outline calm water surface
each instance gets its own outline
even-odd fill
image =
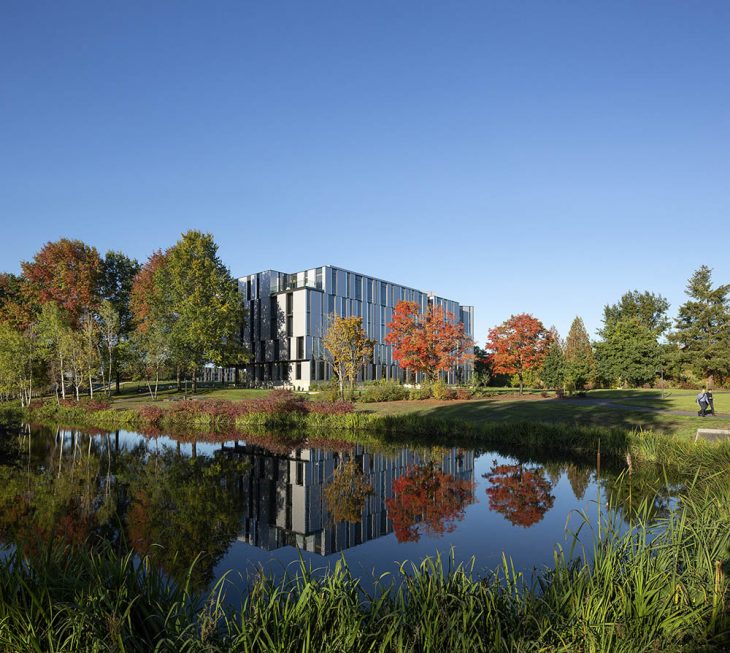
[[[80,543],[99,536],[116,544],[127,541],[138,553],[149,555],[172,576],[181,579],[196,556],[203,553],[196,567],[194,584],[202,589],[231,569],[234,583],[245,585],[259,568],[277,577],[301,559],[320,571],[332,568],[342,557],[367,586],[374,576],[397,571],[400,561],[420,562],[425,556],[453,556],[458,563],[475,559],[476,572],[484,573],[500,565],[503,553],[511,558],[516,568],[527,573],[552,563],[556,545],[571,548],[570,532],[586,521],[581,537],[590,549],[592,533],[609,494],[625,518],[646,497],[659,516],[671,508],[672,489],[606,469],[569,460],[527,459],[492,452],[440,447],[382,447],[301,439],[287,446],[276,437],[216,436],[214,441],[181,441],[166,436],[148,437],[134,432],[94,433],[27,427],[22,434],[3,435],[0,457],[0,543],[31,552],[53,536]]]

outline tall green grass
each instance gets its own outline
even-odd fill
[[[730,486],[725,475],[724,484],[709,484],[699,479],[688,490],[678,511],[652,527],[639,513],[627,532],[611,509],[604,514],[581,558],[557,549],[553,567],[530,580],[514,570],[508,560],[487,578],[476,578],[470,566],[454,565],[452,559],[427,559],[417,565],[404,564],[397,575],[382,577],[368,594],[342,563],[324,577],[302,565],[299,573],[277,582],[262,576],[253,585],[238,610],[226,606],[240,603],[242,597],[227,595],[225,577],[206,595],[193,595],[185,585],[177,588],[147,564],[140,564],[130,555],[51,552],[40,560],[24,561],[15,556],[0,564],[0,651],[236,651],[257,652],[372,651],[395,652],[456,651],[721,651],[730,645],[728,565],[730,554]],[[586,520],[578,539],[584,542],[592,525]]]

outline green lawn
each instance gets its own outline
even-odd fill
[[[531,398],[513,396],[464,401],[409,401],[363,404],[358,405],[358,410],[369,411],[385,414],[402,414],[410,412],[442,418],[452,418],[470,421],[535,422],[558,422],[622,427],[632,429],[643,429],[694,437],[697,428],[719,428],[730,429],[730,415],[703,418],[668,414],[663,412],[632,410],[609,405],[600,405],[592,401]],[[651,401],[628,403],[622,390],[620,395],[606,394],[600,395],[602,400],[610,400],[622,405],[650,406],[656,408],[662,407]],[[723,401],[728,401],[728,397],[724,394]],[[675,408],[673,403],[666,408]]]
[[[223,399],[232,401],[266,396],[271,390],[261,389],[230,388],[222,386],[208,387],[198,387],[196,394],[192,396],[189,384],[187,395],[184,391],[178,392],[175,387],[175,383],[170,380],[160,383],[159,400],[166,401],[181,399],[186,396],[201,399]],[[135,408],[151,402],[150,397],[145,384],[138,382],[123,383],[120,394],[114,395],[112,400],[115,408]]]
[[[695,400],[698,390],[683,390],[669,389],[665,391],[636,389],[637,390],[595,390],[588,393],[588,398],[604,399],[627,405],[633,405],[672,410],[692,411],[696,412],[698,408]],[[717,413],[726,415],[730,414],[730,391],[713,391],[715,409]]]

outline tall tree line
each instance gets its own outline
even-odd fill
[[[102,257],[95,248],[77,240],[63,239],[45,244],[32,259],[21,263],[22,274],[0,274],[0,394],[19,399],[24,406],[39,392],[50,390],[60,400],[98,392],[111,394],[113,385],[119,390],[120,378],[145,378],[153,396],[160,377],[174,371],[191,379],[194,390],[201,367],[207,363],[236,366],[247,360],[242,341],[243,307],[236,280],[220,261],[212,235],[190,230],[165,252],[154,252],[143,266],[121,252],[109,251]]]
[[[617,302],[604,307],[602,325],[598,332],[598,339],[592,342],[580,317],[576,317],[564,341],[554,327],[548,331],[538,319],[526,314],[515,316],[490,331],[485,351],[477,358],[480,366],[489,370],[480,377],[503,373],[514,375],[514,381],[521,386],[527,374],[544,387],[573,391],[599,386],[610,387],[636,387],[654,383],[660,378],[678,383],[723,385],[730,377],[730,284],[713,285],[711,268],[702,265],[690,278],[685,292],[689,299],[680,306],[673,322],[669,316],[669,301],[659,294],[634,290],[624,293]],[[524,329],[514,328],[522,324],[530,324],[535,338],[529,338]]]

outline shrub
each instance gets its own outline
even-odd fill
[[[89,399],[88,401],[84,401],[81,405],[88,410],[96,411],[105,410],[109,410],[111,407],[111,402],[107,400],[93,399]]]
[[[425,400],[431,398],[432,394],[432,385],[429,383],[424,381],[417,387],[412,388],[409,393],[409,398],[413,400]]]
[[[470,388],[466,387],[460,387],[456,389],[456,399],[463,400],[467,400],[472,398],[472,392]]]
[[[312,384],[311,389],[318,393],[318,399],[323,401],[336,402],[340,400],[339,391],[339,386],[336,380],[334,378],[329,381],[316,384]]]
[[[443,400],[451,400],[456,398],[457,396],[456,390],[447,386],[443,380],[438,380],[432,387],[432,395],[434,399]]]
[[[267,414],[285,414],[298,413],[302,414],[307,412],[307,402],[305,398],[296,394],[290,390],[282,389],[276,389],[264,398],[253,400],[254,410],[249,412],[259,412]]]
[[[338,414],[344,414],[353,412],[354,406],[352,402],[343,401],[329,402],[318,402],[310,402],[306,405],[309,413],[329,415]]]
[[[138,410],[138,415],[145,424],[151,426],[157,426],[165,412],[163,409],[158,406],[148,405],[143,405]]]
[[[386,380],[382,380],[364,386],[361,394],[359,400],[365,403],[394,401],[403,400],[409,398],[409,390],[395,381]]]

